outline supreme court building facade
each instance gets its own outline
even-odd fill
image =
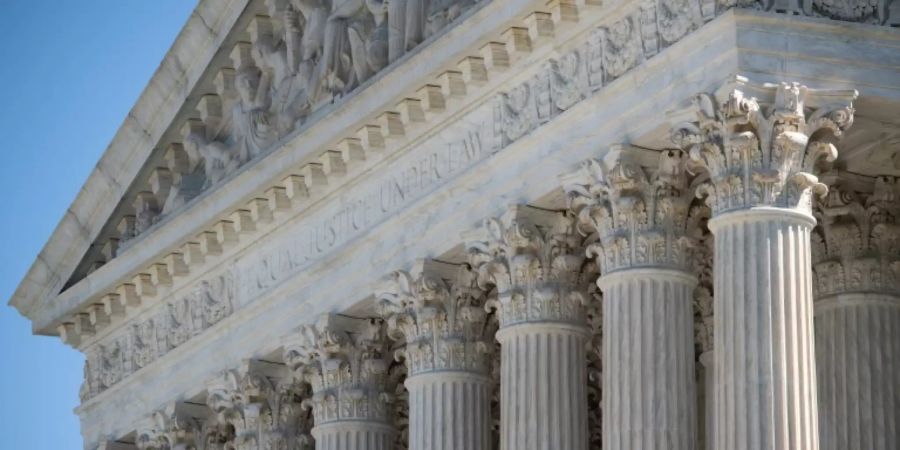
[[[899,0],[202,0],[10,302],[33,322],[35,334],[56,335],[86,356],[79,414],[85,449],[550,450],[900,450],[900,23]]]

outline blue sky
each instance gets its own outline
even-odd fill
[[[0,450],[82,450],[79,423],[72,410],[77,406],[83,359],[79,353],[53,338],[31,336],[30,324],[6,303],[21,279],[55,227],[174,40],[197,1],[193,0],[3,0],[0,4],[0,131],[4,148],[0,170],[0,191],[5,199],[0,214],[0,238],[4,257],[0,269],[0,394],[6,406],[0,410]]]

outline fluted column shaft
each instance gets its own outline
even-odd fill
[[[316,450],[395,450],[396,432],[392,426],[364,421],[343,421],[314,427],[312,433],[315,440]]]
[[[884,450],[900,448],[900,294],[856,293],[835,296],[817,301],[815,308],[816,343],[822,450],[864,449],[869,450]]]
[[[586,332],[583,327],[559,323],[524,323],[504,328],[498,332],[497,337],[501,344],[501,449],[506,450],[587,450],[587,414]]]
[[[490,380],[485,376],[464,372],[434,372],[413,376],[407,379],[405,383],[409,393],[409,414],[410,418],[409,441],[409,450],[487,450],[491,449],[490,412]]]
[[[602,391],[604,396],[603,435],[604,449],[619,450],[664,449],[679,450],[694,450],[696,443],[696,390],[695,386],[692,300],[697,278],[685,272],[669,269],[641,268],[613,272],[600,278],[599,284],[604,294],[603,352],[604,374]]]
[[[715,448],[721,450],[818,450],[816,386],[813,334],[813,315],[810,246],[810,232],[816,221],[808,214],[787,208],[757,207],[717,215],[708,224],[715,237],[714,296],[715,324]]]

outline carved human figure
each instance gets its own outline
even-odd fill
[[[207,137],[205,132],[191,132],[186,138],[184,143],[187,150],[196,154],[200,155],[203,161],[203,165],[206,178],[206,185],[213,185],[238,168],[242,162],[234,148],[230,148],[221,142],[216,140],[212,140]]]
[[[389,61],[393,62],[420,43],[425,36],[426,8],[426,0],[391,0],[388,4],[388,17]],[[438,0],[432,0],[433,4]]]
[[[325,89],[333,95],[345,94],[385,66],[388,61],[387,25],[386,21],[387,5],[383,0],[344,0],[334,4],[325,26],[325,38],[322,61],[320,65],[318,78],[322,80]]]
[[[233,107],[232,116],[238,162],[241,164],[254,158],[273,143],[277,136],[277,131],[269,109],[270,105],[269,95],[272,75],[251,65],[246,65],[239,69],[235,79],[235,85],[238,95],[238,100]]]
[[[524,135],[535,125],[536,117],[536,113],[531,101],[531,89],[527,82],[520,85],[501,95],[501,100],[500,111],[502,119],[502,128],[505,140],[508,142],[512,142]]]
[[[302,8],[296,10],[292,4],[279,14],[278,19],[282,22],[284,33],[281,40],[270,34],[265,34],[256,41],[254,51],[262,69],[271,75],[271,110],[277,135],[282,136],[293,130],[297,122],[303,120],[310,110],[310,89],[314,82],[312,79],[314,60],[321,52],[323,24],[327,15],[326,7],[321,0],[307,0],[295,2]],[[301,24],[301,19],[307,26],[305,34]]]
[[[179,346],[185,342],[191,337],[190,317],[190,310],[187,299],[180,299],[168,304],[167,311],[168,324],[166,338],[168,348],[171,349]]]
[[[151,363],[157,356],[155,330],[154,321],[152,320],[146,320],[133,326],[132,360],[136,367],[141,368]]]
[[[191,301],[191,311],[195,329],[204,329],[217,323],[223,319],[230,313],[231,305],[231,292],[230,281],[228,277],[223,275],[209,281],[203,280],[195,291]]]
[[[587,80],[582,70],[582,60],[580,52],[576,50],[568,53],[557,59],[550,60],[550,96],[556,109],[560,111],[564,111],[574,105],[582,99],[586,90]]]
[[[156,222],[159,215],[159,210],[157,201],[150,192],[143,192],[138,195],[138,199],[134,203],[135,213],[134,235],[138,236],[151,227]]]

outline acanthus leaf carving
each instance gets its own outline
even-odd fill
[[[864,292],[896,292],[900,287],[900,276],[894,268],[900,260],[900,182],[896,177],[881,176],[873,179],[871,192],[862,192],[841,184],[840,177],[829,190],[827,197],[817,203],[815,212],[820,222],[813,234],[813,257],[814,288],[817,300],[841,293]]]
[[[190,416],[179,403],[169,404],[165,409],[153,412],[136,431],[135,445],[140,450],[205,450],[212,448],[201,444],[203,440],[204,420]]]
[[[597,257],[601,273],[606,274],[617,270],[638,267],[665,267],[693,272],[696,261],[695,251],[699,230],[696,222],[703,213],[703,208],[692,204],[693,198],[685,165],[686,158],[680,150],[666,150],[659,152],[627,146],[613,146],[602,160],[588,160],[578,172],[569,177],[564,188],[569,196],[570,208],[577,216],[579,229],[584,234],[592,237],[587,253]]]
[[[483,375],[487,373],[487,357],[490,346],[488,337],[484,335],[487,317],[484,307],[485,293],[476,284],[476,273],[466,264],[455,266],[434,261],[423,261],[414,274],[403,272],[395,272],[383,288],[376,295],[382,315],[386,318],[390,338],[404,342],[405,346],[397,355],[406,360],[409,376],[433,371],[453,370],[471,372]],[[456,273],[443,275],[431,266],[443,266],[443,270]]]
[[[583,239],[576,231],[574,218],[560,212],[544,210],[515,204],[501,218],[486,220],[482,228],[483,239],[466,242],[471,264],[478,272],[479,286],[496,289],[497,300],[488,302],[488,308],[498,308],[501,328],[531,321],[556,321],[585,327],[584,305],[587,301],[586,293],[590,275],[583,272],[585,263]]]
[[[312,410],[317,426],[333,422],[360,420],[393,424],[393,414],[391,408],[393,387],[389,385],[390,352],[388,347],[383,324],[380,319],[358,319],[326,313],[315,324],[302,326],[296,333],[286,339],[284,347],[284,360],[298,378],[308,382],[312,387],[312,397],[305,402]]]
[[[704,196],[715,214],[756,206],[768,206],[797,209],[810,213],[813,194],[822,195],[828,190],[815,175],[823,161],[833,161],[838,154],[834,142],[852,125],[854,110],[852,104],[857,95],[857,91],[816,91],[795,83],[768,84],[753,87],[744,77],[737,77],[734,81],[723,85],[715,95],[699,94],[692,107],[698,121],[676,125],[671,137],[709,176],[709,181],[698,187],[698,195]],[[758,99],[749,95],[749,90],[756,90],[772,99],[769,106],[761,105]]]
[[[259,361],[247,361],[240,369],[227,371],[219,378],[210,383],[206,401],[217,422],[233,434],[229,442],[235,450],[306,450],[310,448],[311,439],[309,435],[311,421],[301,403],[307,395],[307,388],[283,365]]]

